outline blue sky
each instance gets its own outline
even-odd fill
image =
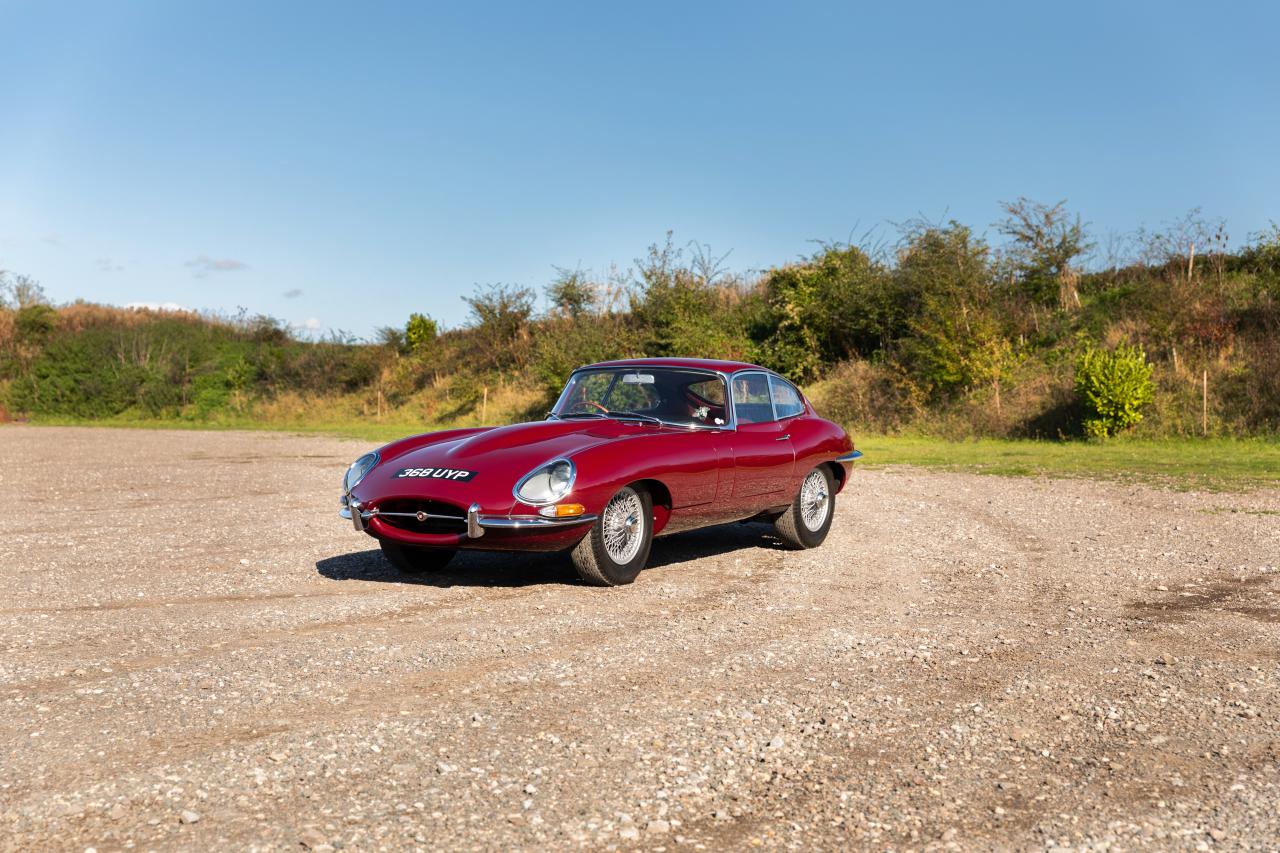
[[[0,267],[31,275],[58,301],[146,302],[274,314],[290,323],[367,334],[422,310],[451,326],[465,321],[464,296],[479,282],[544,286],[556,267],[626,265],[666,231],[709,245],[737,271],[766,268],[812,252],[815,244],[917,216],[956,218],[984,231],[1000,216],[998,201],[1024,195],[1051,202],[1065,197],[1100,236],[1178,218],[1194,207],[1226,220],[1235,242],[1280,217],[1280,7],[1272,3],[846,3],[442,4],[0,2],[5,67],[0,77]]]

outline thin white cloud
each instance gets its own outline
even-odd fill
[[[185,311],[190,310],[179,304],[171,302],[158,303],[152,302],[132,302],[127,304],[123,307],[133,309],[143,309],[155,311]]]
[[[317,318],[312,317],[304,321],[303,327],[309,331],[318,331],[322,325],[321,321]]]
[[[282,296],[287,299],[294,299],[303,295],[303,290],[298,288],[294,288],[284,292]]]
[[[99,271],[105,273],[114,273],[124,271],[124,266],[110,258],[98,258],[95,262]]]
[[[239,260],[228,258],[212,258],[205,255],[201,255],[186,262],[185,266],[192,271],[193,276],[197,278],[204,278],[210,274],[242,271],[249,268],[247,264]]]

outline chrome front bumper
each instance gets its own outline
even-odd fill
[[[350,500],[345,494],[341,499],[342,506],[339,513],[342,518],[351,520],[356,531],[364,532],[370,519],[381,516],[411,518],[421,522],[431,519],[465,522],[466,536],[472,539],[483,537],[486,529],[517,530],[543,529],[576,525],[594,522],[598,516],[590,514],[560,518],[551,518],[535,515],[482,515],[478,504],[471,504],[465,517],[461,516],[415,512],[383,512],[376,508],[364,511],[359,502]]]
[[[837,457],[835,461],[839,463],[850,463],[862,457],[863,455],[861,451],[854,450],[850,452]]]

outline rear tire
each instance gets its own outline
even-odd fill
[[[835,504],[835,496],[831,473],[824,465],[814,469],[807,474],[796,497],[789,508],[775,521],[775,530],[788,548],[799,550],[817,547],[825,540],[833,520]]]
[[[384,540],[380,540],[379,544],[386,559],[399,571],[409,574],[418,574],[441,570],[449,563],[456,554],[456,550],[414,547]]]
[[[610,499],[589,532],[572,551],[572,560],[581,578],[589,584],[601,586],[616,586],[632,583],[647,561],[653,539],[653,521],[652,498],[644,488],[628,486],[620,490]]]

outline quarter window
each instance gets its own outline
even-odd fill
[[[777,377],[769,377],[772,394],[773,405],[778,419],[784,419],[801,414],[804,410],[804,405],[797,389],[788,382]]]

